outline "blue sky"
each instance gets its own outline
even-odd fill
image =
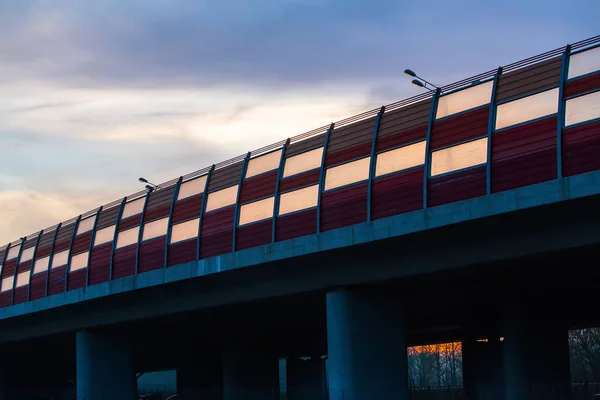
[[[205,0],[105,0],[96,2],[73,0],[0,0],[0,244],[14,240],[140,189],[139,175],[160,182],[329,123],[418,93],[401,72],[409,67],[436,84],[444,84],[595,35],[600,17],[600,3],[596,0],[541,0],[490,2],[479,0],[364,1],[348,0],[240,0],[233,2]]]

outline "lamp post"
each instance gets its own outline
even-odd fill
[[[437,86],[429,82],[423,78],[418,76],[415,72],[409,69],[405,69],[404,72],[407,76],[415,78],[417,78],[412,80],[412,84],[417,87],[420,87],[433,91],[435,90],[427,86],[430,86],[436,89],[441,89]]]

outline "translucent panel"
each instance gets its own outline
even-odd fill
[[[490,81],[440,97],[438,103],[436,118],[440,118],[464,111],[486,104],[490,103],[491,99],[491,94],[493,86],[493,81]]]
[[[305,188],[285,193],[280,195],[279,211],[278,214],[281,215],[309,208],[316,207],[318,202],[318,195],[319,185],[314,185]]]
[[[499,129],[517,124],[556,113],[558,108],[558,100],[559,90],[556,88],[497,106],[496,129]]]
[[[14,276],[10,276],[2,279],[1,291],[4,292],[12,289],[14,281]]]
[[[14,246],[9,249],[6,259],[6,261],[11,260],[17,257],[19,253],[21,247],[20,243],[19,245]]]
[[[69,253],[69,249],[64,251],[60,252],[53,255],[51,268],[54,268],[62,266],[67,264],[68,260]]]
[[[205,186],[207,178],[207,176],[205,175],[183,183],[180,186],[177,198],[179,200],[196,195],[201,193],[205,190]]]
[[[139,226],[119,232],[117,238],[117,243],[116,248],[121,248],[138,242]]]
[[[16,287],[22,287],[28,285],[30,281],[30,276],[31,272],[32,271],[28,270],[22,272],[17,275]]]
[[[325,190],[332,189],[368,179],[369,175],[370,161],[370,157],[369,157],[327,169],[325,180]]]
[[[34,266],[34,270],[33,272],[34,274],[47,271],[49,264],[49,256],[47,256],[36,260]]]
[[[417,143],[378,154],[376,160],[376,167],[375,176],[379,176],[425,164],[425,159],[426,141],[422,141]]]
[[[178,224],[174,225],[173,224],[171,233],[170,244],[193,238],[198,237],[199,219],[195,219]]]
[[[167,232],[169,219],[167,217],[162,219],[158,220],[147,223],[144,226],[142,240],[146,240],[166,235]]]
[[[96,214],[94,216],[83,219],[80,221],[77,230],[77,235],[80,234],[87,232],[93,229],[96,218]]]
[[[231,205],[236,203],[237,196],[238,190],[238,185],[236,185],[231,187],[214,192],[209,194],[208,197],[206,211],[207,212]]]
[[[97,231],[96,232],[94,240],[94,246],[98,246],[98,245],[110,242],[113,240],[115,231],[115,225],[114,225],[101,229]]]
[[[73,256],[71,260],[70,268],[69,271],[72,272],[82,269],[87,267],[88,265],[89,252],[85,252]]]
[[[130,202],[127,202],[124,207],[122,214],[121,219],[123,219],[139,214],[143,211],[145,201],[145,197],[143,197]]]
[[[278,150],[259,157],[254,158],[249,160],[246,173],[245,178],[248,178],[269,171],[276,169],[279,167],[281,156],[281,150]]]
[[[23,250],[20,257],[19,262],[24,262],[28,261],[32,259],[35,251],[35,247],[30,247],[30,248]]]
[[[487,137],[481,139],[436,151],[432,153],[431,170],[431,175],[433,176],[450,172],[477,165],[483,164],[487,162]]]
[[[285,160],[285,165],[283,175],[284,178],[287,177],[317,168],[321,167],[322,158],[323,152],[323,147],[306,152],[290,157]]]
[[[598,118],[600,118],[600,91],[586,95],[577,97],[566,101],[566,106],[565,125],[567,126],[579,123]]]
[[[239,225],[242,225],[270,218],[273,216],[274,204],[274,197],[264,199],[240,206],[240,214]]]
[[[600,70],[600,47],[596,47],[596,48],[579,53],[570,56],[569,64],[568,79],[598,71]]]

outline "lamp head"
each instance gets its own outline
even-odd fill
[[[412,79],[412,84],[417,87],[424,87],[424,85],[420,80],[414,79],[413,81]]]
[[[146,185],[145,188],[149,190],[151,193],[154,189],[154,187],[150,185]]]
[[[139,181],[143,183],[148,183],[148,182],[145,178],[141,177],[140,176]]]
[[[412,77],[416,77],[416,73],[409,69],[405,69],[404,72],[406,75]]]

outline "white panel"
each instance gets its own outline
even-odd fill
[[[138,242],[139,232],[139,226],[125,230],[119,232],[117,238],[117,243],[116,248],[119,248],[134,244]]]
[[[192,220],[177,224],[172,226],[170,241],[171,244],[193,238],[198,237],[199,219]]]
[[[558,102],[559,88],[549,90],[516,100],[497,106],[496,129],[500,129],[538,118],[557,113],[558,107]]]
[[[2,279],[2,283],[0,291],[4,292],[12,289],[14,281],[14,274],[13,276],[7,277]]]
[[[586,95],[577,97],[566,101],[566,106],[565,125],[567,126],[595,119],[600,118],[600,91]]]
[[[96,246],[113,241],[114,237],[115,229],[115,225],[113,225],[96,231],[94,239],[94,246]]]
[[[53,255],[51,268],[54,268],[62,266],[67,264],[68,260],[69,252],[69,250],[65,250],[60,252]]]
[[[285,160],[285,165],[283,174],[283,178],[295,175],[300,173],[318,168],[320,168],[322,160],[323,151],[323,147],[312,150],[290,157]]]
[[[89,252],[85,252],[76,255],[72,257],[69,271],[72,272],[82,269],[87,267],[88,265]]]
[[[425,160],[426,141],[420,142],[378,154],[376,160],[376,167],[375,176],[379,176],[394,172],[403,170],[424,164]]]
[[[17,275],[16,287],[22,287],[28,285],[30,281],[30,276],[31,272],[32,271],[29,270],[21,272]]]
[[[21,243],[17,245],[10,248],[7,255],[6,260],[7,261],[11,260],[17,257],[19,253],[21,247]]]
[[[50,258],[51,257],[47,256],[36,260],[34,266],[34,270],[33,272],[34,274],[47,271],[49,264],[49,260]]]
[[[370,156],[362,159],[327,169],[326,171],[325,184],[325,190],[332,189],[347,185],[364,180],[368,179],[370,166]]]
[[[440,97],[438,103],[436,118],[440,118],[464,111],[486,104],[490,103],[493,85],[493,81],[490,81],[474,86],[446,95]]]
[[[207,212],[235,204],[237,197],[238,185],[236,185],[231,187],[214,192],[208,194],[207,204],[206,211]]]
[[[133,201],[127,202],[124,207],[122,214],[121,219],[123,219],[139,214],[143,211],[144,204],[146,199],[147,198],[143,197]]]
[[[270,218],[273,216],[274,202],[274,197],[270,197],[265,199],[242,205],[240,208],[240,214],[239,225],[242,225]]]
[[[478,140],[439,150],[432,153],[432,159],[431,176],[434,176],[486,163],[487,161],[487,138],[483,138]]]
[[[301,210],[316,207],[318,202],[318,195],[319,185],[314,185],[308,187],[285,193],[280,195],[279,211],[278,214],[282,215]]]
[[[93,215],[93,216],[83,219],[80,221],[77,229],[77,235],[87,232],[93,229],[96,218],[96,215]]]
[[[579,53],[570,56],[569,64],[568,79],[598,71],[600,70],[600,47],[596,47],[596,48]]]
[[[167,218],[162,219],[146,223],[144,226],[144,228],[142,236],[142,240],[146,240],[166,235],[167,232],[169,219]]]
[[[193,179],[182,183],[180,186],[177,198],[177,200],[181,200],[204,192],[207,176],[205,175],[198,178]]]
[[[276,169],[279,167],[281,156],[282,150],[278,150],[249,160],[247,168],[245,177],[246,179],[250,177],[258,175],[262,173]]]
[[[32,259],[35,251],[35,247],[30,247],[30,248],[23,250],[20,257],[19,262],[20,263],[28,261]]]

